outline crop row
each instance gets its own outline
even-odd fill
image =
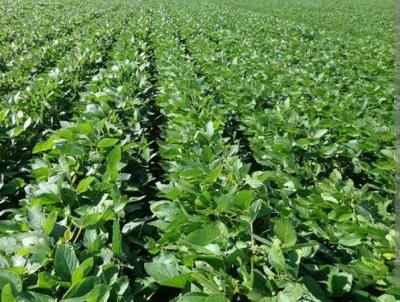
[[[26,89],[17,92],[0,105],[0,140],[2,144],[0,148],[0,164],[3,171],[7,171],[4,175],[6,185],[2,189],[4,195],[14,195],[24,184],[24,179],[20,177],[25,174],[32,147],[42,135],[42,131],[47,131],[59,125],[59,121],[68,117],[73,102],[78,98],[84,86],[99,69],[104,65],[108,58],[107,52],[113,44],[124,21],[123,17],[113,21],[105,22],[99,19],[94,21],[86,30],[82,32],[81,41],[61,58],[55,67],[36,76],[33,81]],[[108,17],[116,13],[111,11],[104,17]]]
[[[194,6],[182,8],[185,4],[179,2],[169,7],[179,32],[179,39],[185,43],[186,52],[192,56],[196,72],[207,80],[201,89],[217,92],[212,96],[215,103],[223,106],[220,122],[229,127],[229,115],[236,126],[234,130],[241,141],[249,145],[240,147],[255,157],[250,161],[257,170],[251,175],[258,180],[247,182],[253,189],[264,188],[269,208],[266,220],[268,224],[258,230],[257,236],[265,239],[275,232],[284,248],[296,244],[313,246],[305,258],[297,258],[298,267],[292,267],[292,256],[290,249],[282,254],[282,261],[276,272],[263,277],[270,281],[274,280],[276,285],[257,288],[257,295],[248,294],[248,298],[258,299],[266,295],[274,295],[276,286],[286,292],[306,295],[308,291],[322,299],[340,296],[352,297],[364,295],[369,286],[379,286],[383,292],[391,293],[395,283],[392,274],[394,267],[394,217],[391,213],[393,186],[394,152],[392,147],[393,129],[387,126],[387,119],[393,116],[393,105],[391,101],[392,87],[383,74],[391,69],[387,62],[382,61],[372,66],[362,65],[354,76],[358,76],[368,67],[370,73],[382,76],[381,86],[374,87],[380,79],[350,80],[356,84],[347,91],[340,86],[335,94],[328,89],[335,86],[348,70],[347,66],[332,69],[332,59],[323,54],[324,43],[332,46],[330,36],[315,45],[315,51],[322,49],[322,54],[311,55],[325,60],[313,66],[306,63],[298,54],[307,54],[306,50],[292,49],[277,39],[279,22],[269,30],[265,29],[257,35],[240,35],[240,29],[236,32],[229,32],[237,26],[227,21],[227,27],[221,26],[215,20],[238,20],[242,14],[221,11],[212,6]],[[299,37],[297,29],[285,23],[285,39],[294,44]],[[272,82],[271,86],[275,89],[283,88],[274,95],[265,95],[272,87],[266,88],[258,98],[250,100],[264,84],[267,79]],[[276,55],[259,46],[260,35],[273,45],[268,46]],[[276,273],[296,284],[295,289],[284,282],[278,284]],[[276,232],[283,224],[291,239]],[[335,279],[339,277],[347,280],[336,289]],[[251,26],[244,19],[237,23],[248,30]],[[300,61],[291,66],[287,66],[289,58]],[[369,91],[367,96],[356,95],[358,91]],[[269,258],[265,262],[274,267],[273,259]],[[213,192],[209,194],[214,200],[218,194]],[[214,118],[218,118],[217,110],[213,109]],[[267,74],[270,65],[276,67]],[[312,87],[304,89],[308,81]],[[166,147],[170,148],[173,144],[169,142]],[[218,28],[211,31],[208,27]],[[337,54],[332,51],[330,57]]]
[[[58,129],[54,129],[37,143],[32,151],[38,155],[33,161],[30,173],[33,178],[26,187],[26,196],[17,212],[13,213],[6,230],[10,237],[1,237],[2,262],[5,269],[11,265],[14,270],[2,270],[2,278],[11,281],[12,286],[7,291],[3,288],[2,297],[20,296],[52,301],[57,297],[62,297],[63,301],[75,300],[96,301],[127,299],[133,294],[129,286],[130,279],[125,274],[135,273],[136,251],[129,247],[130,234],[138,225],[132,218],[140,210],[143,191],[152,179],[149,167],[151,152],[147,136],[150,126],[148,117],[149,101],[144,94],[150,87],[149,62],[146,50],[146,24],[144,18],[136,18],[125,23],[123,18],[118,19],[124,25],[117,41],[112,47],[109,60],[87,85],[86,90],[72,105],[69,121],[61,121]],[[22,246],[26,252],[22,255],[15,254]],[[21,291],[27,284],[31,284],[29,292]],[[121,230],[127,240],[122,245]]]

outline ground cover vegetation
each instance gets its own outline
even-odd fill
[[[278,302],[313,301],[356,301],[392,302],[400,300],[400,286],[395,276],[394,153],[394,2],[365,0],[347,1],[250,0],[156,1],[0,0],[0,41],[0,279],[1,301],[51,302],[56,301],[161,301],[194,302],[251,301]]]

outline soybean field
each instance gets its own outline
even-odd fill
[[[261,302],[332,301],[400,302],[400,282],[396,277],[395,181],[395,2],[390,0],[191,0],[51,0],[0,0],[0,289],[2,302],[143,302],[147,301],[202,302],[256,301]]]

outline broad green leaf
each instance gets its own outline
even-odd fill
[[[223,165],[219,165],[212,170],[210,172],[206,179],[205,178],[204,183],[214,183],[218,178],[221,174],[223,167]]]
[[[23,178],[18,177],[13,179],[12,180],[4,185],[1,189],[1,194],[4,195],[12,195],[25,186],[25,182]]]
[[[105,148],[111,147],[118,143],[119,139],[115,138],[104,138],[100,140],[98,144],[98,148],[104,149]]]
[[[62,201],[59,196],[59,195],[51,193],[46,193],[32,199],[32,205],[35,206],[44,206],[52,204],[59,203]]]
[[[254,197],[253,191],[249,190],[243,190],[236,193],[234,200],[236,206],[243,210],[249,210]]]
[[[171,264],[167,264],[151,262],[152,263],[145,263],[144,268],[145,266],[146,273],[155,279],[157,283],[164,286],[178,288],[182,288],[186,285],[187,281],[187,277],[183,275],[180,275],[175,266]]]
[[[77,268],[79,266],[79,262],[74,250],[72,246],[68,244],[63,244],[58,246],[56,251],[54,260],[55,264],[55,271],[58,276],[65,280],[71,280],[72,274]]]
[[[315,132],[314,137],[319,139],[320,138],[324,136],[328,131],[328,129],[319,129]]]
[[[333,296],[335,297],[339,297],[346,293],[350,291],[352,287],[353,276],[351,274],[344,272],[339,272],[331,271],[329,275],[328,276],[328,289]]]
[[[31,229],[36,230],[42,230],[45,222],[46,217],[45,216],[41,207],[30,207],[28,208],[27,209],[27,217],[28,223]]]
[[[205,246],[211,243],[217,239],[220,235],[220,232],[218,228],[215,224],[209,224],[202,228],[194,231],[190,233],[186,236],[186,240],[192,244],[200,246]]]
[[[15,302],[16,300],[16,295],[15,290],[11,284],[12,283],[8,283],[4,285],[1,292],[1,301],[8,302]]]
[[[284,255],[281,249],[279,240],[274,240],[268,255],[269,259],[270,262],[273,267],[279,271],[286,271],[285,260]]]
[[[54,288],[60,284],[62,282],[59,280],[54,276],[47,272],[40,272],[38,276],[38,278],[36,288],[50,289]]]
[[[95,179],[94,177],[88,177],[80,181],[77,187],[76,192],[79,193],[83,193],[87,191],[89,189],[90,185]]]
[[[17,292],[20,292],[22,289],[22,281],[19,275],[14,272],[7,270],[0,270],[0,289],[2,289],[8,284],[10,284],[11,285],[13,290]]]
[[[119,269],[117,265],[110,263],[102,266],[102,274],[104,281],[108,286],[112,286],[118,279]]]
[[[54,302],[57,301],[53,298],[47,295],[42,294],[37,292],[32,291],[28,291],[20,294],[17,301],[26,302]]]
[[[82,262],[72,273],[72,284],[76,284],[89,274],[93,267],[94,263],[94,259],[95,258],[91,257]]]
[[[106,286],[102,284],[99,284],[90,292],[86,298],[85,302],[107,302],[110,296],[110,289]]]
[[[349,233],[339,238],[339,244],[350,247],[353,247],[361,244],[362,235],[361,234],[353,233]]]
[[[282,218],[275,222],[274,228],[274,232],[280,241],[284,243],[286,247],[288,247],[292,246],[296,243],[297,239],[297,234],[290,221],[286,219]]]
[[[177,302],[205,302],[207,297],[208,297],[206,294],[202,293],[195,293],[191,292],[184,295],[177,300]]]
[[[97,285],[99,281],[98,277],[92,276],[91,276],[81,280],[75,284],[71,286],[71,288],[67,291],[63,297],[63,301],[66,300],[73,298],[82,298],[83,302],[86,299],[82,297],[84,297],[91,292],[93,288]]]
[[[54,211],[49,214],[44,222],[43,226],[43,230],[46,235],[50,235],[52,232],[55,226],[57,219],[58,214],[56,213],[58,212]]]
[[[301,301],[300,299],[302,298],[303,294],[303,290],[301,286],[300,285],[296,285],[290,284],[289,285],[285,287],[283,291],[279,292],[277,302],[294,302]]]
[[[50,138],[45,141],[42,141],[36,144],[33,149],[32,153],[35,154],[53,149],[55,145],[57,138],[57,136],[56,135],[52,135]]]
[[[326,296],[326,295],[321,287],[315,279],[307,275],[303,277],[303,282],[308,290],[312,297],[318,301],[320,301],[325,302],[330,301]]]
[[[220,294],[216,294],[209,296],[203,293],[192,292],[184,295],[176,301],[179,302],[226,302],[230,301],[227,298]]]

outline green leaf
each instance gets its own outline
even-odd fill
[[[211,137],[214,133],[214,123],[212,121],[208,121],[210,122],[207,122],[206,127],[206,133],[209,134],[207,135]]]
[[[349,233],[339,238],[339,244],[350,247],[353,247],[361,244],[362,235],[357,233]]]
[[[76,192],[78,193],[82,193],[86,192],[89,188],[91,183],[95,180],[95,177],[88,177],[80,181],[77,187]]]
[[[99,284],[90,292],[86,298],[85,302],[107,302],[110,296],[110,289],[106,286],[103,284]]]
[[[72,284],[76,284],[89,274],[93,267],[94,263],[94,258],[92,257],[85,260],[73,271],[72,276]]]
[[[1,195],[12,195],[16,193],[17,191],[25,186],[25,181],[21,178],[18,177],[13,179],[2,187],[1,190]]]
[[[102,266],[102,274],[104,281],[108,286],[112,286],[118,280],[119,268],[114,264],[110,263]]]
[[[8,284],[10,284],[15,292],[20,292],[22,289],[22,281],[18,274],[17,274],[14,272],[6,270],[0,270],[0,289],[2,289]]]
[[[205,302],[207,297],[208,297],[206,294],[202,293],[195,292],[191,292],[184,295],[177,300],[177,302]]]
[[[320,138],[324,136],[328,131],[328,129],[319,129],[315,132],[314,137],[319,139]]]
[[[118,143],[119,139],[115,138],[104,138],[100,140],[98,144],[98,148],[105,149],[103,148],[107,148],[113,146]]]
[[[126,223],[123,227],[121,232],[123,233],[121,234],[126,234],[130,232],[140,226],[144,224],[144,221],[133,221]]]
[[[51,135],[50,138],[45,141],[40,142],[35,145],[33,149],[32,153],[35,154],[46,151],[51,150],[54,148],[57,138],[57,136],[55,135]]]
[[[43,225],[43,230],[46,235],[50,235],[52,232],[55,226],[57,219],[57,217],[58,215],[56,211],[52,211],[47,217]]]
[[[96,213],[85,213],[81,218],[80,223],[82,227],[94,226],[95,225],[99,223],[104,223],[102,222],[108,221],[114,218],[115,214],[111,208],[107,208],[104,212]]]
[[[270,262],[273,267],[279,271],[286,271],[285,260],[284,255],[281,249],[279,240],[275,239],[272,244],[271,248],[268,255],[269,259]]]
[[[186,236],[186,240],[192,244],[200,246],[205,246],[209,244],[215,240],[220,236],[220,232],[218,228],[215,224],[210,224],[201,229],[196,230],[190,233]]]
[[[15,291],[12,286],[11,283],[8,283],[4,285],[1,292],[1,301],[8,302],[15,302],[16,300],[16,295]]]
[[[27,217],[28,223],[31,229],[36,230],[42,230],[45,222],[45,216],[41,207],[28,207],[27,210]]]
[[[122,255],[122,244],[121,233],[120,228],[119,219],[115,219],[113,222],[112,244],[112,250],[115,256],[118,257]]]
[[[352,287],[353,276],[351,274],[344,272],[331,271],[329,275],[328,276],[328,289],[332,295],[332,296],[337,297],[343,296],[345,293],[350,291]]]
[[[113,284],[113,289],[117,294],[117,295],[121,296],[128,290],[129,286],[129,280],[127,276],[123,276],[119,278],[118,278],[115,284]]]
[[[25,127],[24,129],[23,125],[19,125],[19,126],[13,128],[7,132],[11,137],[15,137],[19,136],[23,131],[24,133]]]
[[[72,246],[67,244],[63,244],[58,246],[56,251],[55,258],[55,271],[58,276],[65,280],[71,280],[72,274],[77,268],[79,264],[78,258],[76,256],[74,250]]]
[[[99,278],[94,276],[90,276],[81,280],[72,286],[65,294],[63,298],[63,301],[71,298],[75,298],[79,297],[82,298],[89,294],[99,281]],[[85,301],[85,299],[82,300]]]
[[[147,273],[149,275],[155,279],[157,283],[168,287],[181,288],[185,287],[187,280],[186,276],[180,275],[174,265],[169,264],[150,262],[152,263],[145,263],[144,266]]]
[[[303,277],[303,282],[305,285],[307,289],[312,296],[312,297],[318,301],[322,301],[325,302],[329,301],[321,287],[313,278],[307,275]]]
[[[286,247],[288,247],[292,246],[296,243],[297,239],[297,235],[295,230],[289,220],[282,218],[275,222],[274,228],[274,232],[276,236],[280,239],[280,241],[284,243]]]
[[[214,294],[210,296],[207,295],[203,293],[196,292],[192,292],[186,294],[177,300],[177,302],[228,302],[229,300],[221,294]]]
[[[302,301],[300,300],[303,295],[303,290],[301,286],[299,285],[289,284],[289,285],[285,287],[283,291],[279,292],[278,297],[278,301],[276,302],[293,302]]]
[[[41,195],[32,199],[32,205],[37,206],[42,206],[51,204],[60,203],[61,201],[59,195],[52,193],[45,193]]]
[[[254,191],[248,190],[241,190],[243,191],[239,191],[235,196],[234,201],[236,206],[243,210],[249,210],[250,208],[251,202],[252,202],[254,197],[253,192]]]
[[[226,297],[221,294],[214,294],[206,298],[205,302],[229,302],[229,301]]]
[[[384,294],[380,296],[379,295],[378,300],[380,302],[398,302],[398,300],[394,297],[396,296],[385,294]]]
[[[107,171],[111,180],[113,181],[117,180],[118,174],[118,165],[121,159],[121,148],[119,147],[115,147],[109,154],[107,160]]]
[[[211,170],[208,176],[203,182],[206,183],[214,183],[218,178],[221,174],[223,167],[222,165],[219,165],[212,170]]]
[[[55,302],[55,299],[47,295],[42,294],[32,291],[28,291],[20,294],[17,301],[26,302]]]
[[[62,283],[62,281],[57,279],[56,277],[47,272],[40,272],[38,276],[38,278],[36,288],[51,289]],[[70,282],[66,282],[64,283],[68,283]]]

